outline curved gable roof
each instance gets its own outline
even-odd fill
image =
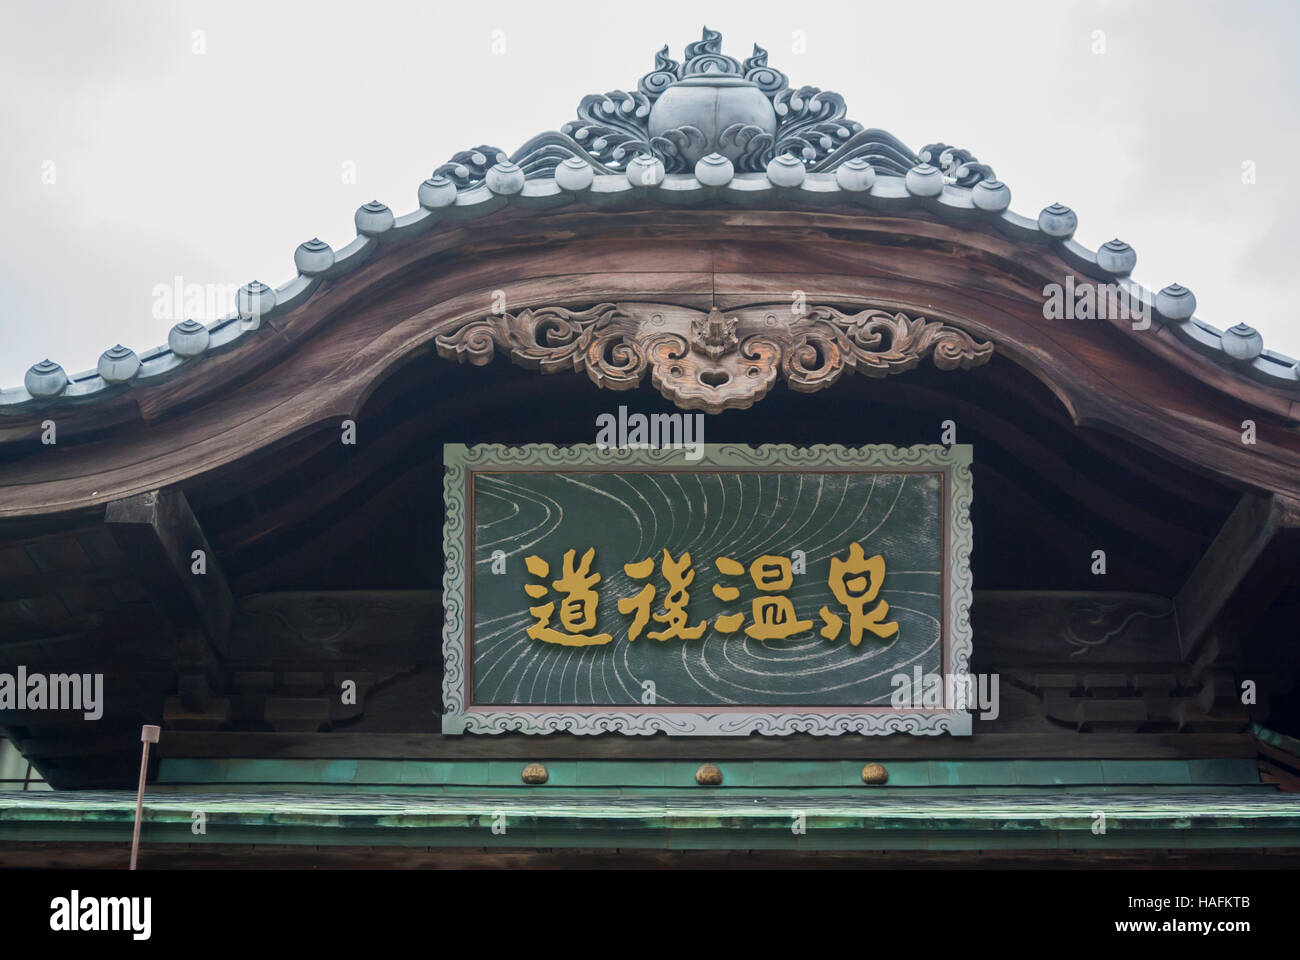
[[[1154,331],[1167,330],[1189,358],[1197,358],[1208,382],[1222,383],[1221,367],[1234,378],[1252,381],[1282,402],[1263,405],[1284,415],[1300,397],[1300,363],[1264,348],[1261,334],[1243,323],[1223,332],[1194,316],[1195,296],[1176,283],[1153,294],[1130,279],[1137,254],[1117,238],[1092,251],[1073,240],[1078,217],[1058,203],[1029,218],[1010,211],[1011,190],[968,151],[933,142],[915,153],[891,135],[850,120],[842,97],[815,87],[792,87],[759,46],[744,62],[722,53],[720,33],[705,29],[701,40],[688,45],[681,63],[670,58],[665,45],[634,90],[588,95],[579,103],[576,119],[531,139],[510,155],[490,145],[459,152],[417,188],[418,208],[399,217],[378,201],[363,205],[355,215],[357,237],[337,252],[317,238],[300,245],[293,256],[299,275],[276,289],[255,281],[240,289],[236,313],[206,325],[187,320],[172,328],[167,344],[139,353],[119,344],[103,352],[96,369],[71,376],[48,358],[30,368],[21,386],[0,391],[0,414],[24,416],[40,409],[145,389],[200,366],[209,358],[231,350],[257,350],[278,319],[301,308],[320,291],[375,257],[448,224],[487,217],[507,206],[527,212],[580,203],[604,210],[660,209],[672,206],[771,209],[849,207],[868,213],[933,218],[954,224],[988,225],[1025,247],[1048,247],[1079,275],[1117,284],[1136,311],[1153,310]],[[699,100],[723,84],[749,94],[747,102],[702,109]],[[1151,339],[1124,321],[1134,338]]]

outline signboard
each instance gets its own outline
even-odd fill
[[[970,654],[970,446],[752,447],[725,444],[696,447],[690,460],[678,449],[478,445],[445,447],[444,733],[550,732],[700,735],[888,733],[969,734],[970,715],[962,708]]]

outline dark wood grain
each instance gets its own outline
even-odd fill
[[[124,558],[134,569],[138,580],[145,585],[155,606],[179,631],[198,626],[212,645],[218,648],[224,643],[230,627],[232,596],[219,561],[181,491],[174,489],[153,492],[110,503],[106,508],[105,521]],[[205,573],[193,573],[194,551],[203,551]]]
[[[1102,323],[1044,321],[1041,286],[1062,279],[1067,269],[1048,248],[1029,251],[995,234],[918,220],[821,212],[668,211],[617,215],[570,211],[529,217],[501,216],[476,224],[471,238],[458,227],[389,253],[321,292],[250,345],[203,363],[174,382],[129,393],[152,420],[107,438],[40,451],[0,465],[0,517],[65,511],[171,484],[235,463],[253,452],[294,442],[316,425],[354,413],[386,375],[427,348],[435,335],[490,309],[492,290],[501,289],[512,307],[563,302],[642,299],[695,305],[715,294],[724,306],[765,298],[787,299],[795,288],[827,303],[892,305],[960,325],[997,343],[998,350],[1028,368],[1053,390],[1077,423],[1094,424],[1227,480],[1300,496],[1300,438],[1280,425],[1300,413],[1293,399],[1226,372],[1156,334],[1129,333]],[[66,414],[82,426],[113,414],[114,400]],[[1258,444],[1240,443],[1240,422],[1256,411]]]
[[[159,744],[160,755],[171,757],[231,757],[421,759],[617,759],[621,760],[834,759],[1083,759],[1121,757],[1129,759],[1177,759],[1256,756],[1254,741],[1248,734],[1175,734],[1127,735],[1077,734],[1066,731],[1058,734],[979,734],[966,738],[890,736],[884,737],[791,735],[786,737],[595,737],[560,734],[539,737],[508,735],[445,737],[439,734],[351,734],[344,732],[314,734],[170,732]]]
[[[999,868],[1088,870],[1117,868],[1177,870],[1294,869],[1300,866],[1300,852],[1286,849],[1255,849],[1163,850],[1154,858],[1151,850],[1106,849],[1102,850],[934,851],[898,850],[852,851],[719,850],[443,848],[352,846],[307,846],[287,844],[144,844],[139,861],[140,870],[247,869],[497,869],[707,869],[839,869],[852,870],[892,868],[991,869]],[[122,870],[129,859],[129,845],[77,842],[22,842],[0,847],[0,867],[19,869],[85,869]]]
[[[1180,644],[1184,659],[1190,662],[1199,656],[1207,632],[1240,583],[1249,576],[1255,563],[1285,522],[1283,507],[1275,496],[1246,493],[1242,498],[1174,600],[1179,630]]]

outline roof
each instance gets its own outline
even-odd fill
[[[204,810],[211,831],[200,839],[215,844],[249,842],[367,845],[668,848],[907,849],[1193,849],[1209,847],[1294,848],[1300,840],[1300,798],[1268,788],[1160,791],[1048,788],[1019,793],[858,787],[856,791],[684,789],[652,791],[566,790],[521,785],[447,795],[423,785],[407,792],[151,791],[144,796],[143,843],[194,843],[193,810]],[[9,843],[44,840],[126,842],[136,807],[134,792],[56,791],[0,794],[0,837]],[[505,816],[510,832],[498,839],[483,827]],[[1099,837],[1094,830],[1097,810],[1104,810],[1107,830]],[[803,816],[806,834],[790,830],[793,816]]]
[[[1243,322],[1223,332],[1195,317],[1195,295],[1177,283],[1153,293],[1131,279],[1137,253],[1118,238],[1092,251],[1073,239],[1078,220],[1070,208],[1054,203],[1032,218],[1010,211],[1011,189],[966,150],[935,142],[914,152],[890,134],[850,120],[842,96],[813,87],[792,88],[758,45],[744,62],[722,53],[720,34],[705,28],[702,39],[687,46],[682,63],[672,60],[665,45],[634,90],[587,95],[579,104],[576,119],[535,137],[510,154],[486,145],[456,154],[418,187],[416,209],[400,216],[375,200],[355,212],[356,238],[337,251],[317,238],[301,244],[293,256],[299,275],[276,289],[255,280],[240,289],[234,314],[205,325],[188,319],[172,327],[167,344],[139,353],[118,343],[102,353],[96,369],[70,376],[49,358],[30,367],[21,386],[0,390],[0,414],[28,415],[40,409],[110,396],[164,382],[226,351],[257,348],[275,319],[301,308],[319,291],[390,248],[412,242],[442,223],[484,218],[506,207],[541,210],[575,203],[612,211],[686,206],[791,209],[848,206],[873,214],[989,225],[1019,244],[1051,248],[1078,274],[1117,286],[1136,308],[1150,308],[1188,352],[1290,399],[1300,397],[1300,363],[1264,348],[1261,334]]]

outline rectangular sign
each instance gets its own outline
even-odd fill
[[[963,708],[970,654],[970,446],[792,447],[705,444],[702,458],[688,460],[681,450],[479,445],[445,446],[444,733],[607,733],[684,735],[970,733],[970,714]]]

